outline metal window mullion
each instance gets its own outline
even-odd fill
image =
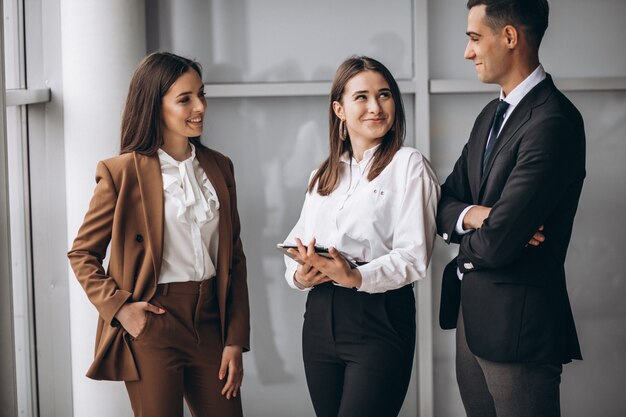
[[[5,94],[4,61],[4,18],[0,22],[0,175],[0,230],[0,335],[0,377],[3,381],[0,385],[0,403],[6,415],[17,415],[17,400],[15,371],[14,348],[12,293],[11,287],[12,283],[11,268],[9,204],[8,197],[8,170],[6,128]],[[4,10],[3,0],[0,0],[0,9]]]

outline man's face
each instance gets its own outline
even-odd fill
[[[503,28],[495,31],[486,24],[486,5],[479,5],[470,9],[468,16],[467,34],[469,38],[467,46],[465,51],[464,58],[473,61],[479,80],[485,83],[493,83],[502,85],[511,71],[511,63],[510,50],[507,46],[507,40]]]

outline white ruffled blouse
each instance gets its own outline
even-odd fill
[[[218,245],[219,202],[216,191],[196,158],[195,147],[191,144],[191,156],[183,161],[177,161],[160,148],[158,152],[163,180],[164,198],[164,240],[162,265],[158,283],[199,281],[211,278],[215,275]]]

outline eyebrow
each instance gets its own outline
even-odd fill
[[[177,98],[181,96],[192,94],[194,93],[190,91],[186,91],[181,93],[176,96]],[[204,91],[204,85],[198,89],[199,93],[201,91]]]
[[[470,36],[476,36],[480,37],[483,36],[479,33],[471,31],[469,31],[465,33],[467,34],[465,35]]]
[[[352,95],[353,97],[360,94],[369,93],[369,90],[361,90],[354,92]],[[378,90],[378,92],[385,91],[391,91],[390,88],[382,88]]]

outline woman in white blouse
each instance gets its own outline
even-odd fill
[[[227,157],[200,144],[206,105],[200,67],[196,62],[170,53],[154,53],[144,59],[133,75],[123,116],[120,155],[100,162],[96,174],[96,187],[87,213],[68,256],[76,277],[99,312],[94,362],[86,374],[92,379],[124,380],[135,416],[168,417],[183,416],[183,397],[194,416],[242,416],[241,402],[238,393],[243,374],[241,352],[249,349],[249,312],[245,259],[240,239],[233,165]],[[108,247],[110,252],[107,270],[102,266]]]
[[[284,242],[298,247],[289,251],[296,260],[285,257],[287,283],[296,290],[309,291],[303,327],[303,354],[308,387],[317,416],[365,416],[380,417],[397,415],[405,397],[411,373],[415,342],[415,301],[412,283],[425,277],[435,239],[435,218],[440,189],[435,175],[427,160],[416,149],[404,147],[405,119],[403,104],[397,83],[384,64],[367,57],[352,57],[341,64],[336,73],[330,96],[330,155],[311,175],[300,218]],[[328,247],[331,259],[317,254],[315,246]],[[346,259],[361,265],[352,269]]]

